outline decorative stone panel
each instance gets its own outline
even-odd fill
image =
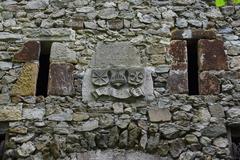
[[[201,72],[199,75],[199,94],[203,95],[214,94],[219,94],[220,92],[220,82],[217,77],[210,73],[210,72],[204,71],[206,72]]]
[[[13,60],[17,62],[28,62],[40,60],[39,59],[41,47],[40,46],[40,42],[38,41],[29,41],[25,43],[24,44],[24,45],[22,49],[14,55],[14,56]]]
[[[50,66],[49,74],[48,89],[48,95],[57,95],[62,96],[71,95],[74,93],[73,78],[72,74],[74,67],[72,64],[66,63],[51,63]]]
[[[223,41],[219,40],[211,40],[201,39],[200,41],[199,39],[198,45],[199,69],[200,71],[219,70],[226,70],[228,69],[227,56],[224,51],[224,46]]]
[[[153,84],[151,74],[151,69],[142,67],[140,61],[140,57],[138,56],[135,48],[127,42],[120,42],[105,44],[101,42],[97,44],[97,48],[96,53],[93,57],[91,63],[92,69],[88,69],[85,74],[83,82],[83,87],[82,92],[84,101],[104,100],[108,99],[117,100],[126,100],[140,98],[144,98],[149,99],[153,98]]]
[[[12,88],[12,95],[17,96],[34,96],[36,92],[36,88],[38,73],[39,67],[38,63],[25,63],[22,69],[19,77],[16,83]]]

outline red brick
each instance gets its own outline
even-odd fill
[[[72,74],[74,67],[72,64],[64,63],[51,63],[50,66],[49,76],[48,87],[48,95],[59,95],[59,96],[71,95],[74,93],[73,78]]]
[[[208,72],[201,72],[199,75],[199,94],[204,95],[215,94],[219,94],[220,92],[220,82],[217,77]]]
[[[187,61],[187,42],[183,40],[174,40],[172,41],[171,41],[169,50],[169,54],[172,56],[173,64],[180,63],[186,63]]]
[[[29,62],[37,60],[39,60],[40,52],[40,42],[36,41],[29,41],[25,43],[24,43],[23,47],[20,51],[15,54],[13,60],[17,62]]]
[[[219,40],[212,40],[200,39],[198,43],[198,53],[199,65],[199,69],[200,71],[219,70],[228,70],[227,56],[224,51],[224,48],[223,41]]]

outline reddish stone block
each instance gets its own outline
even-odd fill
[[[187,42],[183,40],[174,40],[172,41],[171,41],[169,50],[169,54],[172,56],[173,64],[180,63],[186,63],[187,61]]]
[[[171,34],[172,36],[172,40],[176,40],[191,39],[216,39],[216,35],[214,31],[212,30],[195,29],[179,29],[181,30],[175,29],[177,30],[173,30]]]
[[[35,60],[39,60],[40,52],[41,48],[40,46],[40,42],[36,41],[29,41],[25,43],[24,43],[23,47],[20,51],[15,54],[13,60],[17,62],[30,62]]]
[[[176,65],[172,66],[174,68],[179,68],[175,70],[170,70],[168,80],[168,84],[169,90],[170,92],[175,94],[188,93],[188,74],[186,64],[184,65],[181,64],[180,66]]]
[[[48,95],[57,95],[62,96],[71,95],[74,93],[73,78],[72,74],[74,67],[72,64],[64,63],[51,63],[50,66],[49,76],[48,87]]]
[[[179,70],[183,71],[187,70],[188,66],[187,63],[178,63],[176,64],[172,64],[171,66],[171,70]]]
[[[224,48],[223,41],[219,40],[212,40],[200,39],[198,43],[198,53],[199,65],[199,69],[200,71],[219,70],[228,70],[227,56],[224,51]]]
[[[220,82],[217,77],[208,72],[201,72],[199,75],[199,94],[204,95],[215,94],[219,94],[220,92]]]

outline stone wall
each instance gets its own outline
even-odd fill
[[[197,159],[231,159],[231,142],[228,137],[228,129],[232,126],[238,126],[240,122],[240,17],[240,6],[227,6],[219,9],[212,5],[212,1],[195,0],[66,0],[9,0],[0,2],[0,122],[0,126],[9,125],[6,133],[4,159],[65,160],[90,160],[137,159],[141,160],[174,159],[186,160]],[[200,35],[198,46],[200,95],[188,95],[187,51],[185,42],[189,39],[195,39]],[[51,44],[48,89],[48,96],[36,96],[37,81],[40,63],[39,58],[43,42]],[[102,81],[97,81],[95,73],[102,73],[107,70],[107,74],[101,74]]]

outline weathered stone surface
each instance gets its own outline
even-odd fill
[[[99,126],[99,122],[96,120],[90,120],[86,122],[85,122],[80,126],[77,128],[76,127],[76,131],[82,132],[91,131],[97,129]]]
[[[39,68],[37,63],[25,63],[25,64],[22,69],[19,77],[16,83],[12,88],[12,92],[11,94],[15,96],[19,95],[22,96],[34,96],[36,92],[37,79],[38,73]]]
[[[158,147],[160,134],[158,133],[155,134],[149,137],[147,144],[147,145],[146,149],[150,152],[155,152],[157,148]]]
[[[22,144],[17,150],[18,155],[22,157],[27,157],[36,150],[36,148],[33,143],[34,142],[29,141],[29,142]]]
[[[78,113],[74,113],[73,116],[73,121],[81,121],[89,119],[89,115],[87,113],[81,112],[76,112]]]
[[[0,94],[0,105],[4,104],[8,104],[10,101],[10,95],[7,93],[3,94]]]
[[[28,62],[35,61],[39,60],[40,52],[40,42],[38,41],[29,41],[25,43],[24,43],[23,47],[19,52],[15,53],[13,60],[17,62]]]
[[[111,150],[113,149],[109,149],[107,150],[103,150],[89,151],[82,153],[77,153],[77,154],[72,156],[72,158],[79,159],[79,160],[83,158],[84,156],[84,160],[100,159],[103,160],[113,160],[117,158],[117,159],[122,160],[170,160],[172,159],[168,158],[161,157],[158,155],[143,153],[145,152],[135,151],[129,150],[129,151],[117,149]]]
[[[108,27],[113,30],[120,30],[124,27],[123,20],[121,19],[111,19],[113,20],[108,20]]]
[[[175,158],[177,158],[186,148],[185,149],[185,145],[183,141],[184,140],[178,139],[174,140],[170,143],[170,154]]]
[[[63,43],[58,42],[54,42],[51,47],[50,60],[50,62],[64,62],[73,63],[77,63],[77,53],[75,51],[71,50]]]
[[[199,75],[199,94],[205,95],[212,94],[219,94],[220,92],[220,82],[217,77],[208,72],[201,72]]]
[[[2,41],[9,40],[20,40],[24,38],[24,36],[23,35],[15,34],[7,32],[0,32],[0,40],[4,40]]]
[[[220,138],[216,138],[213,142],[214,145],[221,148],[224,148],[228,146],[228,139],[227,138],[219,137]]]
[[[202,135],[205,136],[213,138],[223,135],[226,135],[227,131],[225,126],[221,124],[213,124],[211,125],[210,125],[202,130]]]
[[[26,135],[21,136],[23,135],[20,135],[16,137],[12,137],[11,140],[13,140],[15,142],[20,143],[24,143],[32,139],[35,135],[34,133],[30,133]]]
[[[72,64],[64,63],[51,63],[50,66],[49,76],[48,87],[48,95],[72,95],[74,92],[73,82],[73,78],[72,74],[74,67]]]
[[[37,1],[33,0],[31,1],[30,1],[26,4],[25,9],[35,10],[38,9],[46,9],[49,5],[49,0],[39,0]]]
[[[194,1],[196,0],[173,0],[173,3],[180,5],[190,5],[196,2]]]
[[[0,121],[18,121],[22,119],[22,104],[19,104],[15,106],[9,106],[3,105],[5,106],[0,106]]]
[[[114,103],[113,106],[113,110],[115,114],[120,114],[124,112],[123,108],[124,110],[123,105],[123,103]]]
[[[231,58],[231,60],[229,64],[230,69],[233,70],[237,70],[235,71],[240,70],[240,56],[233,56],[235,57]]]
[[[0,70],[6,71],[7,70],[11,69],[13,65],[11,62],[6,62],[0,61]]]
[[[169,109],[165,108],[151,108],[153,109],[149,109],[148,114],[151,122],[161,122],[170,121],[172,116],[171,117],[171,112],[170,114]]]
[[[183,40],[173,40],[172,42],[171,40],[170,46],[169,53],[172,57],[172,61],[174,62],[171,62],[175,64],[178,63],[187,63],[187,41]]]
[[[226,70],[228,69],[227,56],[224,51],[224,48],[223,41],[219,40],[209,40],[203,39],[198,41],[198,49],[199,65],[199,69],[200,71],[217,70]]]
[[[72,121],[73,117],[73,111],[69,109],[63,112],[55,113],[48,116],[47,117],[48,120],[53,121]]]
[[[171,70],[170,69],[168,80],[168,86],[171,93],[177,93],[175,94],[182,93],[188,93],[188,76],[187,69],[186,65],[182,65],[184,66],[182,67],[178,65],[174,66],[171,66],[175,69]],[[176,67],[179,66],[180,68]]]
[[[23,111],[23,119],[36,120],[43,120],[43,118],[45,114],[45,109],[43,108],[34,108],[32,109],[28,108],[24,108]]]
[[[70,27],[74,29],[83,29],[84,27],[84,17],[78,16],[74,17],[72,17],[68,19],[65,21],[65,25],[68,27]]]
[[[209,107],[208,107],[212,117],[223,118],[225,117],[224,109],[222,105],[215,103],[217,104],[209,105]]]
[[[99,67],[118,66],[124,65],[127,66],[141,66],[140,58],[137,54],[136,48],[132,46],[129,42],[118,42],[106,44],[102,42],[97,43],[96,52],[92,59],[91,66],[95,67]]]
[[[233,107],[228,110],[227,111],[227,116],[230,118],[239,118],[240,116],[240,108],[238,107]]]
[[[216,39],[216,35],[214,31],[212,30],[195,29],[184,29],[182,30],[173,30],[172,33],[172,39],[175,40],[192,39]]]
[[[34,40],[45,41],[74,41],[75,39],[75,31],[71,29],[67,28],[57,28],[45,29],[43,28],[39,29],[25,28],[27,29],[23,29],[23,34],[27,36],[27,38]]]
[[[113,8],[105,8],[107,9],[103,9],[98,12],[98,16],[102,19],[112,19],[117,17],[118,15],[118,11],[117,11]]]

